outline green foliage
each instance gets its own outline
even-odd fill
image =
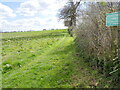
[[[102,6],[106,6],[108,4],[105,2],[101,2],[100,3]]]
[[[65,51],[65,46],[67,47],[72,40],[72,38],[66,36],[68,36],[68,35],[66,30],[55,30],[53,31],[32,32],[23,32],[7,33],[3,33],[3,38],[2,36],[3,44],[3,48],[2,46],[3,53],[2,51],[3,61],[3,83],[3,87],[12,87],[10,88],[17,87],[21,88],[26,87],[39,87],[48,87],[70,87],[69,85],[69,81],[65,82],[65,80],[69,78],[69,76],[73,73],[69,72],[72,70],[72,66],[70,66],[71,60],[70,62],[68,58],[65,54],[64,56],[64,52],[69,53],[68,51],[70,47],[66,50]],[[66,43],[63,43],[65,39],[67,40]],[[57,55],[57,52],[61,52],[60,54],[58,53]],[[64,59],[64,63],[63,61]],[[62,78],[62,82],[61,80]]]

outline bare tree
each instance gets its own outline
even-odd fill
[[[69,0],[69,2],[67,2],[67,4],[61,9],[60,10],[58,16],[60,19],[63,19],[68,22],[68,26],[67,24],[68,28],[68,31],[71,36],[73,36],[72,33],[73,27],[76,26],[76,19],[77,11],[76,13],[77,8],[79,5],[81,1],[81,0],[75,3],[75,2],[72,1],[74,0]]]

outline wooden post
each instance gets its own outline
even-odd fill
[[[120,26],[118,26],[118,66],[119,64],[118,69],[119,67],[118,71],[119,70],[118,73],[118,83],[120,80],[119,76],[120,74],[120,68],[119,68],[120,66],[120,60],[119,62],[120,58]],[[119,0],[118,7],[118,12],[120,12],[120,2]],[[120,16],[118,14],[118,21],[120,21]],[[119,87],[119,84],[118,85]]]
[[[118,26],[118,60],[120,60],[120,26]],[[118,3],[118,12],[120,12],[120,0]],[[118,21],[120,21],[120,16],[118,14]],[[119,64],[120,66],[120,63]]]
[[[118,25],[118,60],[120,60],[120,27]]]

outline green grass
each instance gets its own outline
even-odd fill
[[[2,42],[3,42],[2,51],[2,64],[3,69],[2,74],[3,72],[2,81],[2,87],[5,88],[74,88],[80,87],[82,88],[86,88],[93,87],[96,83],[98,87],[102,84],[98,84],[100,80],[101,82],[101,77],[102,76],[98,77],[98,73],[94,70],[90,69],[83,61],[80,57],[77,56],[74,46],[74,39],[68,35],[66,30],[52,30],[50,31],[45,31],[25,32],[5,33],[3,33]]]

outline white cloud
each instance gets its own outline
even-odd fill
[[[28,16],[33,16],[37,14],[42,15],[40,14],[44,15],[47,15],[55,13],[54,11],[56,11],[62,7],[63,7],[66,2],[67,1],[64,1],[60,2],[62,1],[52,0],[28,0],[22,3],[21,4],[19,8],[17,9],[17,13],[21,14],[19,15]]]
[[[0,21],[0,23],[1,25],[2,23],[1,28],[3,32],[10,31],[27,31],[31,30],[36,31],[46,29],[52,29],[52,28],[56,29],[60,29],[65,28],[62,22],[58,22],[56,18],[52,18],[51,20],[51,18],[43,19],[36,17],[32,18],[26,19],[21,19],[10,22],[9,22],[5,20]]]
[[[19,15],[17,17],[18,18],[11,21],[6,20],[8,19],[0,21],[0,23],[1,27],[0,27],[3,32],[8,31],[22,31],[35,30],[33,31],[45,29],[50,29],[54,28],[55,29],[59,29],[66,28],[63,23],[63,21],[58,22],[58,19],[56,15],[58,11],[58,9],[59,9],[64,6],[64,5],[66,1],[59,0],[63,2],[60,2],[56,0],[28,0],[20,4],[20,7],[16,9],[18,14],[15,15]],[[32,16],[31,18],[29,17],[23,17],[26,16]],[[20,19],[19,16],[20,14],[21,15]]]
[[[39,18],[35,17],[36,18],[25,19],[21,19],[9,22],[5,20],[1,21],[0,23],[2,24],[1,27],[1,28],[3,32],[8,31],[22,31],[35,30],[40,30],[41,24],[40,26],[41,20]],[[39,27],[39,28],[38,29],[38,27]]]
[[[10,17],[15,17],[17,15],[14,14],[12,9],[7,6],[2,4],[1,2],[0,4],[0,19]]]
[[[34,16],[34,15],[39,13],[45,9],[46,9],[48,5],[47,4],[47,3],[42,0],[30,0],[26,1],[22,3],[21,4],[19,8],[17,9],[17,13],[19,13],[24,16]]]

